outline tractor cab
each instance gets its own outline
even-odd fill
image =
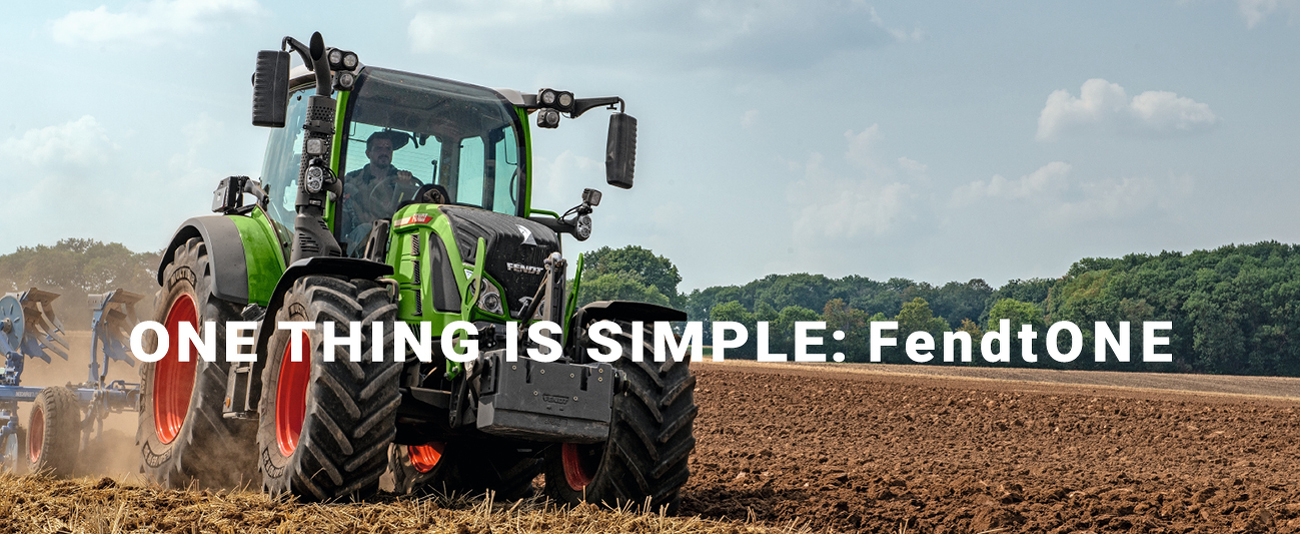
[[[339,142],[336,161],[330,162],[331,171],[344,178],[343,195],[332,197],[325,218],[346,255],[359,256],[374,220],[389,220],[402,205],[431,199],[523,218],[528,185],[522,117],[505,96],[491,89],[437,78],[372,67],[362,67],[351,90],[339,96],[342,114],[336,138]],[[301,66],[293,74],[286,115],[286,127],[273,130],[269,139],[262,173],[264,186],[269,194],[268,215],[292,236],[309,96],[315,92],[313,73]],[[436,187],[441,194],[416,200],[416,193]]]

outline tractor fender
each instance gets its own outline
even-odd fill
[[[673,308],[648,303],[616,300],[617,301],[600,301],[589,303],[575,312],[569,324],[570,331],[567,339],[576,341],[581,328],[594,321],[607,320],[642,321],[646,322],[665,321],[686,321],[688,317],[687,313]]]
[[[161,287],[165,284],[163,278],[166,267],[173,261],[176,247],[194,237],[201,237],[207,247],[213,272],[213,295],[220,299],[242,305],[249,303],[248,273],[243,242],[239,231],[234,222],[224,216],[213,215],[190,218],[184,222],[164,250],[157,273],[157,280]]]
[[[275,318],[279,309],[283,303],[285,294],[297,279],[309,275],[323,274],[332,275],[343,275],[352,278],[375,279],[393,274],[393,267],[387,264],[358,258],[330,257],[313,257],[300,260],[290,265],[281,276],[275,287],[268,305],[257,329],[257,357],[258,368],[266,359],[266,351],[270,337],[277,329]],[[261,377],[259,372],[254,377]]]
[[[290,265],[281,276],[256,330],[255,360],[246,378],[247,382],[246,394],[247,404],[243,411],[257,413],[262,387],[262,371],[268,359],[267,354],[270,338],[278,328],[275,318],[284,301],[284,296],[298,278],[309,275],[322,274],[343,275],[353,278],[375,279],[393,274],[392,266],[386,264],[362,259],[335,257],[313,257],[300,260]],[[236,380],[236,366],[232,366],[230,380]]]

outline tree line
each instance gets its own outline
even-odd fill
[[[965,331],[975,340],[971,365],[1012,365],[1068,369],[1096,369],[1250,375],[1300,376],[1300,247],[1271,241],[1184,253],[1132,254],[1119,258],[1086,258],[1074,263],[1062,277],[1013,280],[996,289],[980,279],[936,285],[899,278],[879,281],[856,275],[837,278],[805,273],[772,275],[741,285],[715,286],[683,293],[677,289],[682,277],[670,260],[641,247],[603,248],[586,256],[579,302],[622,298],[678,307],[696,321],[737,321],[750,329],[750,342],[727,357],[754,357],[755,325],[761,320],[770,323],[770,352],[792,354],[795,321],[826,321],[828,330],[821,334],[832,352],[845,352],[848,361],[867,361],[870,322],[897,320],[899,347],[885,347],[882,356],[885,362],[912,363],[902,352],[903,342],[911,332],[928,331],[942,350],[943,331]],[[1131,362],[1121,364],[1110,354],[1104,364],[1093,361],[1094,322],[1106,322],[1118,337],[1121,321],[1130,323]],[[1046,356],[1046,329],[1057,321],[1072,321],[1082,330],[1082,354],[1072,362],[1061,364]],[[986,331],[997,328],[1003,318],[1012,323],[1011,363],[989,364],[980,357],[979,340]],[[1171,321],[1174,329],[1162,333],[1170,342],[1157,351],[1173,354],[1173,364],[1142,364],[1143,321]],[[1024,363],[1016,334],[1021,324],[1030,324],[1037,335],[1030,348],[1038,357],[1037,363]],[[829,331],[844,330],[846,340],[830,341]],[[1069,335],[1060,335],[1057,347],[1065,353]],[[706,343],[713,341],[706,325]]]
[[[119,243],[106,243],[89,239],[62,239],[52,246],[19,247],[15,252],[0,256],[0,293],[21,292],[34,287],[61,295],[52,303],[57,315],[67,329],[85,330],[90,328],[91,313],[87,298],[89,294],[101,293],[120,288],[145,296],[136,310],[139,314],[148,315],[158,286],[156,279],[157,266],[161,258],[159,252],[135,253]]]

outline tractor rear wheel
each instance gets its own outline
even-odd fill
[[[140,371],[143,385],[137,439],[141,452],[142,470],[148,478],[166,487],[182,488],[196,482],[200,487],[231,488],[247,482],[256,475],[255,450],[255,425],[248,421],[224,419],[221,412],[226,392],[229,363],[219,354],[215,362],[202,360],[192,346],[188,362],[179,361],[180,323],[188,323],[202,334],[205,321],[215,322],[215,342],[218,352],[225,351],[226,325],[227,321],[242,321],[239,305],[213,296],[213,273],[207,246],[199,237],[193,237],[174,249],[174,259],[164,270],[164,287],[159,297],[153,319],[165,326],[170,344],[164,357],[157,362],[143,364]],[[149,334],[146,339],[146,348],[153,351],[157,346],[157,338]]]
[[[329,500],[346,497],[363,498],[375,492],[388,464],[387,452],[396,435],[396,411],[401,399],[398,387],[402,364],[386,353],[380,361],[373,361],[373,351],[392,347],[392,324],[396,319],[397,305],[387,286],[371,280],[312,275],[294,281],[275,320],[311,323],[314,328],[301,334],[294,344],[290,330],[278,330],[270,340],[263,376],[258,443],[263,487],[273,494],[288,493],[306,500]],[[337,338],[347,338],[351,321],[360,323],[360,354],[351,354],[347,343],[339,345],[326,361],[323,334],[326,322],[332,322]],[[372,338],[374,323],[384,323],[383,339]]]
[[[546,493],[554,499],[571,505],[583,501],[614,506],[631,505],[638,508],[649,504],[651,510],[675,512],[680,503],[680,489],[689,477],[688,459],[695,445],[693,422],[698,410],[693,399],[695,380],[686,361],[634,362],[630,358],[632,343],[630,334],[612,336],[621,343],[624,356],[612,364],[623,376],[624,383],[620,392],[615,393],[609,439],[603,444],[556,444],[546,454]],[[587,348],[595,346],[584,331],[578,342],[580,356],[585,356]],[[647,330],[641,338],[646,342],[643,353],[652,359],[651,333]],[[629,323],[619,322],[624,331],[630,331]]]
[[[521,451],[511,444],[479,441],[459,441],[450,443],[434,442],[419,446],[395,445],[390,453],[390,467],[394,476],[394,493],[478,495],[490,490],[494,492],[497,500],[510,501],[532,497],[536,493],[531,483],[541,471],[541,463],[533,451]]]
[[[31,473],[47,472],[58,477],[68,477],[74,475],[81,443],[81,412],[75,393],[63,387],[46,387],[38,394],[29,417],[26,472]]]

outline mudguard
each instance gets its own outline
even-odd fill
[[[598,301],[587,304],[575,312],[569,324],[568,340],[577,340],[580,329],[589,323],[601,320],[615,320],[652,322],[659,321],[686,321],[688,317],[687,313],[673,308],[648,303],[629,301]]]
[[[279,279],[257,330],[257,342],[256,346],[259,365],[266,359],[265,350],[270,337],[276,330],[275,317],[284,300],[284,295],[296,280],[302,276],[319,274],[342,275],[352,278],[375,279],[393,274],[393,267],[387,264],[356,258],[334,257],[313,257],[297,261],[288,267]]]
[[[234,222],[224,216],[214,215],[190,218],[183,223],[164,250],[157,273],[157,278],[160,286],[164,284],[163,276],[166,266],[173,261],[175,248],[193,237],[201,237],[207,247],[213,271],[213,295],[223,300],[240,304],[247,304],[249,300],[247,265],[244,252],[244,247],[239,231]]]
[[[267,349],[270,338],[278,328],[275,318],[284,301],[284,296],[298,278],[318,274],[342,275],[354,278],[375,279],[393,274],[392,266],[386,264],[362,259],[335,257],[314,257],[301,260],[290,265],[279,279],[257,328],[255,351],[257,357],[254,362],[232,365],[229,374],[224,418],[256,419],[262,384],[262,370],[267,361]]]

